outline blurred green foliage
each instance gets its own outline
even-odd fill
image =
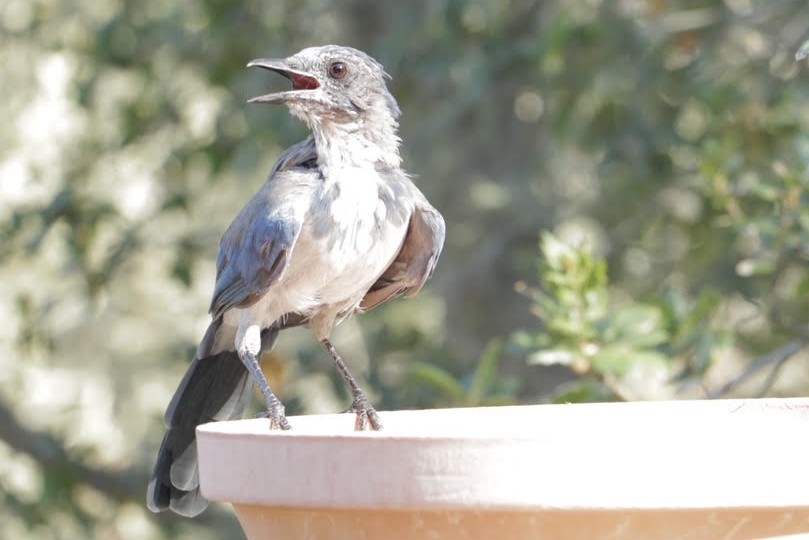
[[[349,1],[334,5],[308,0],[271,2],[71,0],[4,0],[0,10],[0,289],[0,530],[10,538],[239,538],[237,523],[226,509],[214,508],[195,521],[145,512],[144,489],[162,430],[161,415],[204,330],[219,238],[236,212],[262,182],[280,152],[306,132],[285,110],[244,104],[280,81],[243,68],[251,58],[286,55],[308,45],[336,42],[363,48],[385,64],[401,106],[405,164],[448,221],[448,240],[437,274],[420,297],[387,306],[341,326],[334,341],[367,383],[379,408],[392,408],[595,400],[804,394],[809,386],[805,347],[809,334],[809,211],[809,112],[806,64],[795,60],[808,35],[809,6],[801,0],[666,0]],[[307,331],[287,331],[267,365],[291,413],[333,412],[348,404],[337,376]]]
[[[446,369],[435,364],[416,360],[409,364],[409,371],[412,377],[412,385],[423,393],[432,390],[428,397],[426,406],[458,406],[471,407],[505,405],[514,404],[516,399],[517,381],[512,377],[502,377],[498,372],[498,367],[504,351],[504,345],[501,339],[493,339],[484,350],[473,371],[456,377]]]
[[[653,298],[646,302],[626,298],[618,302],[610,300],[606,262],[586,248],[576,248],[565,244],[549,233],[543,233],[541,243],[540,288],[526,290],[533,303],[533,312],[544,323],[540,332],[517,332],[512,340],[518,351],[528,355],[528,363],[540,365],[564,365],[580,376],[574,381],[560,387],[553,397],[557,401],[602,401],[612,399],[628,400],[660,397],[651,392],[659,390],[649,379],[667,380],[678,365],[685,371],[678,377],[700,378],[712,363],[713,356],[727,347],[733,334],[704,325],[719,306],[719,294],[705,289],[692,304],[674,290],[660,298]]]

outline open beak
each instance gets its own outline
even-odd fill
[[[286,59],[256,59],[248,63],[247,67],[259,67],[273,71],[282,75],[291,81],[293,90],[271,93],[249,99],[247,103],[284,103],[292,99],[300,98],[307,94],[313,90],[319,88],[320,84],[315,77],[303,71],[291,68]]]

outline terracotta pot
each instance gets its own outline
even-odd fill
[[[197,428],[202,493],[213,501],[231,502],[249,539],[506,539],[575,538],[652,539],[656,538],[749,539],[809,532],[809,399],[773,399],[560,405],[383,412],[384,432],[354,432],[352,414],[292,417],[293,432],[269,431],[267,420],[260,419],[208,424]]]

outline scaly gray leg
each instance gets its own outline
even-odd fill
[[[370,428],[377,431],[382,429],[381,421],[376,411],[369,401],[367,397],[350,373],[346,365],[334,347],[328,339],[323,339],[322,343],[350,390],[353,400],[350,410],[356,413],[355,430],[359,431],[368,429],[370,423]]]
[[[266,378],[262,371],[258,361],[256,355],[246,350],[242,350],[239,354],[240,359],[247,368],[257,383],[267,405],[267,416],[270,420],[270,429],[277,429],[288,430],[292,428],[286,418],[283,405],[272,391]]]

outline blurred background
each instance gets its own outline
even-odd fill
[[[4,0],[0,6],[0,459],[0,528],[7,539],[64,539],[241,538],[230,509],[217,504],[194,521],[146,511],[145,488],[163,431],[162,414],[206,327],[219,238],[238,210],[260,185],[281,151],[307,134],[284,108],[246,105],[246,98],[284,87],[283,79],[243,67],[252,58],[289,55],[306,46],[333,42],[362,48],[385,64],[401,107],[404,164],[448,222],[448,240],[435,278],[417,299],[394,302],[340,326],[333,338],[381,409],[611,400],[805,395],[809,388],[809,208],[809,72],[793,55],[809,35],[809,6],[804,0],[534,0],[346,1],[336,6],[323,1]],[[341,411],[349,401],[331,364],[307,330],[290,330],[263,363],[291,415]]]

